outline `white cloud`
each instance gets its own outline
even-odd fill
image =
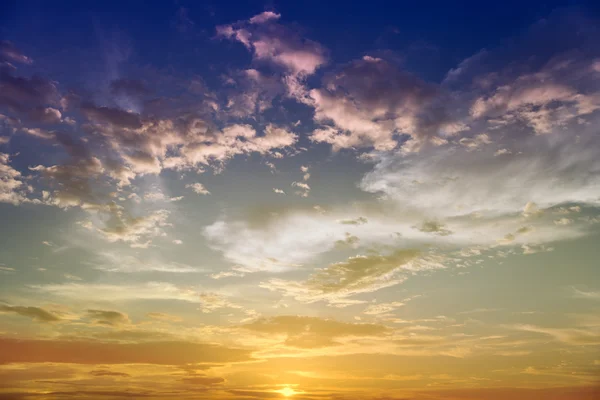
[[[397,202],[399,206],[408,210],[416,210],[433,216],[450,217],[480,213],[495,215],[520,212],[527,203],[534,203],[541,209],[569,202],[597,204],[600,199],[600,155],[597,139],[593,136],[581,138],[579,142],[550,135],[542,137],[522,138],[519,154],[506,154],[501,157],[493,157],[494,149],[474,152],[459,148],[444,146],[412,156],[399,153],[385,153],[380,155],[374,169],[362,179],[361,188],[369,192],[380,193]]]
[[[10,165],[10,156],[4,153],[0,153],[0,202],[9,203],[16,205],[28,201],[27,196],[28,187],[23,180],[22,174]]]
[[[280,14],[270,11],[266,11],[251,18],[250,18],[249,22],[253,24],[261,24],[270,21],[276,20],[280,18],[281,16]]]
[[[187,183],[186,188],[191,188],[195,193],[205,195],[210,194],[210,192],[200,183],[195,183],[191,184],[188,184]]]

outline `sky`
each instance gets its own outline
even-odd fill
[[[2,1],[0,11],[0,399],[104,399],[501,400],[592,400],[600,397],[600,69],[600,8],[591,1],[491,2],[145,1]]]

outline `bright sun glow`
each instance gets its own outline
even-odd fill
[[[284,396],[287,397],[294,396],[292,395],[296,394],[300,392],[297,392],[293,389],[289,387],[286,387],[278,391],[280,393]]]

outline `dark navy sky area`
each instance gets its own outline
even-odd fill
[[[426,79],[438,80],[460,61],[482,49],[501,45],[505,40],[519,34],[533,23],[556,12],[583,12],[588,15],[597,14],[600,7],[595,1],[504,1],[500,2],[390,1],[353,2],[349,1],[199,1],[195,2],[173,1],[149,2],[131,0],[91,2],[71,1],[3,1],[0,7],[0,35],[20,45],[34,56],[55,59],[57,52],[62,58],[75,57],[73,51],[105,47],[116,40],[135,49],[132,55],[139,63],[148,63],[158,67],[171,67],[183,72],[219,68],[220,64],[231,63],[231,50],[214,44],[215,26],[246,18],[266,10],[272,10],[281,14],[286,22],[300,25],[306,36],[327,46],[333,59],[339,62],[346,62],[361,54],[379,49],[402,53],[406,67],[415,70]],[[240,61],[251,58],[238,43]]]

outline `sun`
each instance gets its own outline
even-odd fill
[[[290,397],[294,395],[295,394],[300,393],[289,387],[285,387],[282,389],[277,391],[280,393],[284,396],[286,397]]]

